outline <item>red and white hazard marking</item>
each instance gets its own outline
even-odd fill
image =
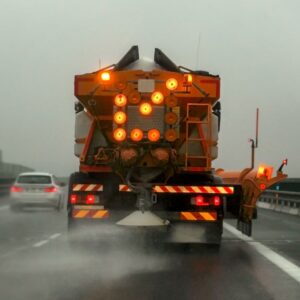
[[[230,186],[154,186],[153,188],[153,192],[160,193],[192,193],[211,194],[233,194],[234,192],[234,187]],[[125,192],[129,192],[132,190],[126,185],[119,185],[119,191]]]
[[[72,190],[75,191],[103,191],[103,185],[99,184],[74,184]]]

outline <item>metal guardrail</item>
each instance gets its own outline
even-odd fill
[[[300,193],[298,192],[277,191],[271,190],[266,190],[261,196],[256,206],[277,211],[294,215],[300,215]]]

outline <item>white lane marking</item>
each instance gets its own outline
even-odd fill
[[[286,273],[295,280],[300,283],[300,269],[299,267],[280,255],[275,252],[268,247],[256,241],[252,238],[244,235],[231,225],[225,222],[224,223],[224,228],[231,233],[240,239],[245,241],[246,242],[251,246],[258,252],[267,259]]]
[[[49,242],[49,240],[41,240],[43,241],[38,242],[33,245],[33,247],[40,247]]]
[[[9,205],[3,205],[5,206],[0,206],[0,210],[7,210],[9,207]]]
[[[61,233],[56,233],[52,235],[48,238],[51,239],[55,239],[59,237],[60,235],[61,237]]]

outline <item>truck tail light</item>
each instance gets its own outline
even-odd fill
[[[58,191],[58,189],[54,186],[49,186],[51,187],[46,187],[44,188],[44,192],[49,193],[53,193]]]
[[[216,206],[220,206],[221,204],[221,198],[218,196],[214,196],[213,201],[213,205]]]
[[[208,206],[209,204],[209,202],[207,202],[204,196],[200,195],[199,195],[195,197],[194,200],[194,204],[197,206]]]
[[[158,91],[154,92],[151,96],[151,99],[153,103],[158,105],[163,103],[164,97],[162,93]]]
[[[12,187],[11,185],[10,192],[16,193],[17,192],[22,192],[25,190],[21,187],[17,186],[13,185]]]
[[[70,199],[69,199],[71,204],[76,204],[78,201],[78,195],[76,194],[72,194],[70,195]]]
[[[122,128],[116,128],[113,133],[113,136],[116,141],[120,142],[125,140],[126,136],[126,131]]]
[[[119,107],[124,107],[127,103],[127,98],[126,96],[122,94],[119,94],[115,96],[114,101],[115,105]]]
[[[152,129],[148,131],[148,139],[152,142],[157,142],[160,138],[160,134],[159,130],[155,129]]]
[[[120,111],[119,111],[115,113],[114,116],[114,122],[119,125],[121,125],[125,123],[127,118],[126,114],[124,112]]]
[[[143,131],[140,129],[136,128],[132,130],[130,134],[131,139],[136,142],[140,141],[141,139],[142,141],[143,135]]]
[[[147,116],[151,114],[152,112],[152,107],[150,103],[145,102],[141,104],[139,108],[140,113],[143,115]]]
[[[171,89],[171,91],[176,89],[178,85],[178,83],[176,79],[174,78],[169,78],[166,82],[166,86],[170,91]]]
[[[94,204],[96,200],[96,199],[95,195],[89,194],[86,196],[86,204]]]

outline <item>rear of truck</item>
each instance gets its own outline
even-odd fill
[[[212,161],[218,157],[218,133],[220,126],[220,78],[203,71],[193,71],[183,67],[177,67],[160,49],[155,49],[154,62],[139,60],[138,46],[133,46],[118,63],[92,73],[75,76],[75,95],[79,101],[75,105],[76,116],[75,131],[75,154],[80,160],[80,171],[70,176],[68,203],[69,229],[86,224],[91,224],[100,229],[112,225],[124,232],[139,228],[164,232],[167,240],[178,242],[198,242],[219,243],[221,239],[224,214],[227,209],[228,199],[234,199],[235,204],[229,208],[240,215],[243,195],[240,183],[224,182],[222,176],[218,175],[212,167]]]

